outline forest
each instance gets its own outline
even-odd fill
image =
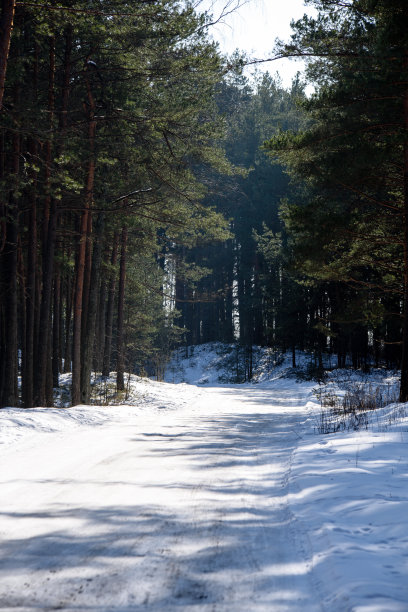
[[[408,401],[408,6],[405,0],[308,0],[318,13],[293,23],[291,40],[276,43],[267,72],[244,73],[251,60],[239,52],[224,57],[210,35],[213,17],[196,3],[175,0],[31,1],[1,0],[0,31],[0,406],[52,406],[61,373],[72,372],[71,405],[90,403],[91,372],[116,373],[117,390],[124,389],[125,370],[160,377],[172,348],[216,341],[238,344],[246,354],[245,380],[251,378],[251,350],[255,344],[292,352],[294,368],[298,349],[312,354],[316,377],[324,366],[324,354],[333,355],[336,366],[367,369],[378,365],[401,370],[400,401]],[[307,69],[287,89],[273,72],[273,58],[306,57]]]

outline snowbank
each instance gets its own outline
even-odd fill
[[[314,422],[319,406],[308,405],[314,414],[310,419],[309,431],[300,441],[294,454],[291,472],[289,503],[301,531],[307,533],[315,572],[321,584],[330,592],[325,601],[326,610],[339,609],[363,612],[403,612],[408,610],[408,592],[406,578],[408,571],[408,405],[394,405],[370,414],[367,430],[345,431],[327,435],[315,435]]]

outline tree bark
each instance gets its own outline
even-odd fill
[[[8,59],[11,37],[13,26],[14,16],[15,12],[16,0],[2,0],[1,3],[0,30],[0,112],[2,110]]]
[[[54,280],[54,294],[53,315],[52,354],[52,380],[53,388],[59,388],[59,377],[60,355],[60,347],[61,343],[60,340],[61,336],[60,321],[60,309],[61,287],[61,278],[60,271],[57,269]]]
[[[52,137],[54,130],[55,92],[54,94],[55,78],[55,45],[56,43],[55,36],[51,36],[49,40],[49,69],[48,92],[49,135],[50,135],[45,144],[45,149],[46,153],[45,158],[45,187],[47,194],[44,200],[43,220],[42,231],[43,253],[45,255],[47,248],[47,234],[49,226],[49,220],[51,204],[51,195],[49,194],[51,174],[52,154]]]
[[[87,205],[83,213],[82,213],[78,251],[76,264],[75,279],[75,293],[73,319],[72,359],[72,380],[71,397],[72,405],[76,405],[80,403],[81,399],[80,378],[81,374],[81,330],[82,318],[83,290],[85,263],[86,240],[87,232],[89,209]]]
[[[408,82],[403,97],[403,105],[404,127],[405,132],[403,153],[404,157],[403,162],[403,180],[404,190],[403,213],[403,268],[404,296],[402,349],[401,371],[400,390],[400,402],[408,402]],[[408,50],[404,58],[404,73],[407,74],[408,66]]]
[[[82,335],[82,351],[81,374],[81,403],[88,404],[90,400],[90,381],[93,355],[93,351],[95,336],[97,309],[99,292],[103,238],[104,220],[104,215],[99,213],[95,226],[95,237],[92,260],[89,294],[87,312]]]
[[[72,365],[72,382],[71,395],[72,405],[80,404],[81,398],[81,349],[82,315],[87,241],[88,237],[89,221],[93,199],[93,194],[96,162],[95,161],[95,139],[96,135],[95,102],[90,87],[89,81],[86,77],[87,92],[88,94],[88,106],[86,110],[88,123],[88,142],[89,158],[87,172],[84,209],[81,219],[79,237],[79,242],[76,265],[75,292],[73,330]]]
[[[42,226],[42,272],[42,289],[37,350],[37,370],[35,383],[34,402],[36,406],[50,405],[49,399],[52,394],[52,383],[50,391],[50,378],[47,373],[51,365],[50,341],[51,331],[51,310],[53,274],[57,220],[57,202],[51,195],[47,192],[44,203]],[[49,114],[49,137],[45,144],[45,188],[49,193],[51,174],[54,125],[55,96],[54,92],[55,82],[55,36],[50,36],[49,43],[48,103],[47,109]]]
[[[73,307],[74,299],[74,285],[69,275],[66,280],[66,301],[65,312],[66,310],[65,319],[65,338],[64,355],[63,372],[66,373],[71,371],[72,354],[71,333],[71,324]]]
[[[103,364],[103,359],[105,344],[105,332],[106,310],[107,286],[106,280],[103,276],[101,267],[101,277],[98,302],[97,317],[97,328],[95,336],[94,349],[94,370],[98,372],[102,372]],[[102,258],[103,262],[108,259],[108,252]]]
[[[122,228],[121,243],[120,273],[119,278],[118,305],[117,338],[117,391],[122,391],[125,389],[124,380],[124,368],[125,364],[124,347],[124,301],[126,277],[126,255],[128,231],[126,227]]]
[[[92,215],[88,214],[88,219],[86,235],[85,264],[84,272],[83,293],[82,318],[81,327],[81,342],[84,347],[84,337],[86,334],[86,329],[88,318],[88,308],[90,292],[91,282],[92,255],[93,247],[92,234],[93,230]],[[83,353],[82,348],[81,351]]]
[[[18,300],[17,291],[17,266],[18,210],[13,191],[10,193],[6,227],[6,240],[3,255],[4,282],[6,293],[4,300],[5,304],[4,313],[5,319],[3,388],[0,400],[0,406],[16,406],[18,402],[17,389],[17,330],[18,326],[17,307]],[[15,134],[13,140],[12,172],[15,183],[14,187],[17,188],[19,173],[20,141],[19,135]]]
[[[46,406],[46,395],[49,395],[49,391],[46,393],[47,386],[47,369],[49,365],[50,356],[51,316],[50,318],[52,291],[54,258],[56,238],[57,216],[58,212],[56,202],[52,199],[51,209],[49,219],[47,235],[47,246],[43,258],[44,263],[43,274],[43,283],[38,337],[37,368],[35,390],[35,406]]]
[[[110,373],[112,345],[113,321],[116,287],[116,273],[112,269],[109,283],[108,298],[106,313],[106,323],[105,342],[102,373],[103,377],[108,377]],[[112,268],[116,267],[118,254],[119,236],[118,232],[115,232],[113,242],[111,261]]]
[[[29,223],[27,261],[26,311],[26,346],[25,365],[23,381],[23,399],[25,407],[31,407],[34,403],[34,349],[35,327],[36,290],[37,250],[37,205],[36,182],[36,175],[33,178],[33,186],[31,192],[31,205],[29,213]],[[37,156],[37,145],[34,141],[31,148],[31,152],[33,156]]]

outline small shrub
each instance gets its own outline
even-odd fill
[[[317,432],[324,434],[347,430],[358,430],[363,428],[367,429],[369,420],[368,415],[369,412],[382,407],[386,405],[397,401],[396,392],[388,385],[386,389],[380,386],[374,387],[365,383],[350,384],[344,395],[338,395],[331,391],[327,391],[319,390],[316,394],[320,402],[321,410],[317,427]]]

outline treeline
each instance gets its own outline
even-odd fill
[[[61,373],[72,372],[72,403],[89,402],[91,372],[117,372],[117,389],[124,389],[124,370],[161,374],[169,351],[179,343],[198,344],[214,340],[239,343],[245,350],[245,378],[251,378],[251,349],[254,344],[291,351],[296,366],[296,349],[314,353],[316,369],[323,369],[324,354],[330,353],[339,367],[401,366],[401,401],[408,399],[408,10],[403,0],[312,0],[319,13],[296,22],[290,43],[278,45],[276,56],[308,57],[307,76],[315,91],[308,97],[300,77],[287,89],[267,73],[248,80],[230,67],[243,64],[238,55],[227,64],[207,37],[209,16],[198,14],[189,2],[140,0],[129,4],[121,0],[70,4],[17,3],[4,0],[0,22],[4,34],[15,11],[10,49],[5,35],[0,46],[0,97],[4,93],[1,115],[0,176],[0,405],[50,405]]]
[[[222,244],[198,245],[184,253],[176,278],[176,303],[181,315],[177,325],[185,329],[186,345],[217,341],[230,343],[237,342],[245,349],[242,353],[248,363],[244,377],[252,378],[251,351],[253,345],[268,346],[284,351],[291,351],[296,367],[296,349],[315,352],[317,367],[322,367],[324,352],[338,353],[341,365],[352,352],[357,367],[370,358],[368,347],[357,343],[352,347],[327,332],[323,324],[333,313],[335,288],[312,283],[293,263],[293,240],[283,220],[289,200],[305,192],[305,184],[291,181],[284,164],[272,164],[262,144],[273,134],[292,132],[298,133],[309,124],[302,106],[307,100],[300,77],[295,79],[290,89],[285,89],[278,79],[266,73],[259,75],[251,82],[242,77],[226,80],[219,88],[217,99],[220,111],[228,118],[228,131],[225,150],[231,163],[245,170],[241,176],[218,176],[217,197],[209,199],[230,221],[233,236]],[[212,272],[193,283],[184,273],[185,262],[202,263]],[[354,333],[343,325],[342,329],[347,338],[354,337]],[[328,290],[334,300],[330,304]]]
[[[314,56],[307,72],[316,85],[316,92],[303,106],[311,127],[296,134],[292,132],[277,135],[267,144],[271,153],[287,166],[295,179],[304,181],[305,191],[290,201],[282,213],[290,241],[290,263],[300,273],[311,279],[328,305],[327,313],[319,317],[322,333],[336,341],[342,353],[351,351],[354,367],[366,361],[366,354],[376,363],[401,366],[400,401],[408,401],[408,6],[405,0],[358,0],[348,3],[324,0],[314,0],[320,14],[315,18],[304,18],[295,25],[291,43],[282,49],[286,54]]]
[[[401,368],[401,400],[408,401],[408,8],[404,0],[358,0],[350,3],[316,0],[317,18],[305,17],[295,24],[291,43],[278,46],[277,55],[309,57],[307,75],[315,90],[310,97],[304,95],[300,82],[295,82],[291,91],[286,91],[266,75],[250,90],[245,83],[229,83],[218,102],[227,116],[231,110],[228,100],[234,99],[235,114],[231,120],[227,148],[229,159],[248,168],[248,177],[230,182],[223,180],[221,191],[225,197],[220,210],[231,215],[235,238],[224,245],[190,253],[192,260],[205,258],[216,273],[196,285],[216,298],[204,305],[184,306],[182,320],[188,331],[188,342],[216,340],[237,341],[249,348],[253,343],[291,349],[295,363],[295,349],[313,351],[317,368],[322,368],[324,352],[336,356],[336,365],[368,368],[375,364]]]
[[[302,83],[297,78],[289,91],[268,74],[260,74],[251,83],[244,77],[227,78],[218,88],[217,102],[220,113],[227,118],[228,128],[225,143],[227,156],[231,163],[244,170],[241,175],[229,177],[219,175],[214,177],[216,195],[208,194],[207,201],[230,220],[232,238],[220,244],[199,245],[183,253],[183,262],[176,274],[176,304],[181,314],[178,324],[186,330],[185,336],[187,345],[217,340],[230,343],[237,340],[248,348],[255,344],[290,348],[294,321],[283,321],[288,315],[288,298],[292,288],[282,277],[282,263],[269,263],[259,247],[265,231],[271,231],[278,234],[283,229],[279,214],[280,203],[292,191],[283,166],[272,165],[266,153],[261,148],[264,141],[278,130],[298,129],[303,121],[297,102],[305,97]],[[200,263],[212,272],[194,283],[184,272],[185,262]],[[269,251],[274,243],[267,240]]]
[[[112,369],[117,371],[117,388],[123,390],[125,366],[159,361],[177,333],[171,308],[164,306],[171,277],[172,252],[180,244],[194,245],[197,240],[226,238],[227,225],[221,215],[201,202],[206,189],[204,168],[232,171],[219,145],[223,127],[215,109],[214,92],[224,69],[222,58],[207,37],[208,16],[196,13],[191,4],[170,0],[102,1],[69,3],[3,2],[1,18],[2,37],[0,71],[0,87],[6,74],[1,110],[0,159],[0,406],[12,405],[37,406],[53,404],[53,388],[58,387],[60,373],[72,371],[72,404],[89,402],[91,368],[107,375]],[[9,48],[6,33],[12,34]]]

